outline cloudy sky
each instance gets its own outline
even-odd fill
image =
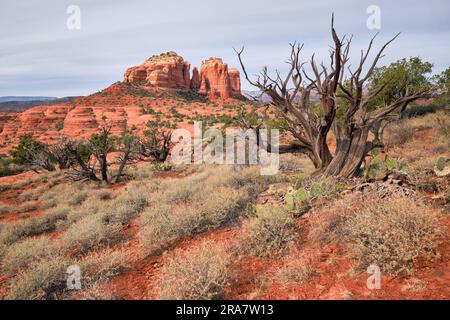
[[[380,45],[398,32],[403,33],[388,49],[382,63],[388,63],[402,57],[418,56],[435,64],[434,72],[439,72],[450,65],[450,0],[407,1],[351,0],[347,1],[329,0],[268,0],[192,0],[188,1],[148,0],[30,0],[26,1],[0,0],[0,95],[44,95],[53,96],[86,95],[97,91],[121,79],[125,68],[142,63],[148,56],[174,50],[194,65],[200,65],[201,61],[212,56],[222,57],[230,66],[239,66],[233,47],[245,46],[245,59],[250,73],[255,73],[264,65],[282,70],[289,51],[288,43],[297,40],[305,44],[303,53],[306,60],[314,51],[320,59],[326,59],[330,42],[330,16],[334,11],[336,29],[340,35],[353,34],[353,55],[356,59],[360,52],[377,30],[369,30],[366,23],[369,15],[366,11],[368,6],[377,5],[381,11],[381,26],[376,44]],[[71,30],[67,29],[67,8],[71,5],[77,5],[81,10],[81,30]],[[249,85],[243,82],[243,88],[250,89]]]

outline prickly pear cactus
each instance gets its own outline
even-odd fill
[[[450,160],[440,157],[437,161],[435,167],[434,166],[434,171],[436,175],[441,177],[450,175]]]
[[[302,208],[308,205],[308,193],[304,188],[300,188],[298,189],[285,195],[284,199],[285,201],[285,208],[290,211],[294,211]]]

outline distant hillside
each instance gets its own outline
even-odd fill
[[[16,97],[10,96],[8,97],[0,97],[0,112],[7,113],[11,113],[22,112],[35,106],[44,105],[52,105],[71,101],[78,97],[66,97],[62,98],[48,97]],[[14,100],[15,97],[18,100]]]
[[[0,103],[4,102],[19,101],[34,101],[38,100],[40,101],[47,100],[51,100],[58,99],[57,97],[37,96],[0,96]]]

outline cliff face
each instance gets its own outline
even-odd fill
[[[156,89],[166,91],[185,91],[192,90],[207,95],[211,100],[222,99],[227,99],[231,97],[241,97],[240,80],[239,71],[233,68],[229,68],[220,58],[211,58],[203,61],[199,71],[195,66],[190,77],[190,64],[180,56],[174,52],[169,52],[157,56],[153,56],[140,65],[127,69],[124,75],[124,82],[146,85],[150,85]]]

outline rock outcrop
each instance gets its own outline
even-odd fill
[[[241,89],[240,74],[238,70],[234,68],[230,68],[228,71],[229,76],[230,80],[231,89],[231,93],[233,96],[240,97],[241,95]]]
[[[123,82],[128,83],[133,83],[145,85],[149,85],[157,89],[168,91],[183,91],[192,90],[207,95],[210,99],[214,100],[218,98],[223,99],[227,99],[231,97],[241,97],[240,80],[239,70],[230,67],[219,58],[211,58],[203,61],[199,71],[195,66],[190,77],[190,64],[180,56],[174,52],[169,52],[160,55],[151,57],[141,65],[126,69]]]
[[[124,82],[132,83],[135,82],[146,82],[158,88],[163,89],[190,90],[190,64],[177,54],[174,52],[169,52],[160,55],[151,57],[141,65],[127,69],[124,76]]]
[[[198,90],[200,86],[200,75],[198,70],[197,67],[194,67],[193,70],[192,79],[191,77],[191,82],[190,86],[192,90]]]
[[[239,86],[239,90],[237,87],[237,84],[235,80],[236,74],[239,75],[238,71],[234,69],[231,76],[228,68],[228,64],[223,63],[222,59],[218,58],[210,58],[210,59],[203,61],[201,66],[200,73],[201,82],[200,87],[199,93],[203,94],[207,94],[211,100],[217,99],[215,98],[227,99],[234,95],[232,87],[232,82],[235,87],[235,92],[238,90],[240,95],[240,83]]]

